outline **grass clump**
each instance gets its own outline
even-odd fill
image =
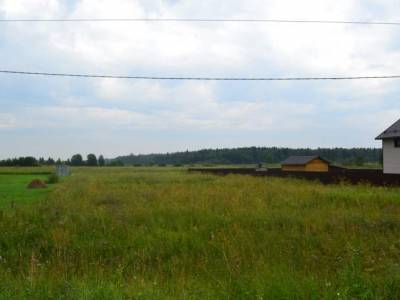
[[[53,173],[49,175],[46,181],[47,184],[55,184],[59,182],[60,180],[59,176],[57,174]]]
[[[3,212],[0,216],[0,298],[65,299],[400,299],[400,244],[399,240],[400,220],[400,205],[399,190],[364,186],[324,186],[317,183],[282,178],[259,178],[235,175],[221,177],[201,174],[189,174],[179,168],[84,168],[74,170],[74,176],[54,187],[46,201],[37,202],[34,206]]]

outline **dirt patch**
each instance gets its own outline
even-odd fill
[[[33,180],[28,184],[27,188],[30,189],[38,189],[47,188],[47,185],[42,180],[36,179],[34,180]]]

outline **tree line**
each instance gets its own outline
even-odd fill
[[[280,163],[288,157],[294,155],[319,155],[328,160],[334,163],[346,165],[362,165],[365,163],[382,163],[382,150],[375,148],[323,148],[313,149],[305,148],[301,149],[270,147],[249,147],[247,148],[223,149],[207,149],[196,151],[190,151],[161,154],[133,155],[121,156],[114,159],[107,160],[101,155],[97,158],[95,154],[88,154],[85,160],[81,154],[75,154],[71,158],[64,161],[60,159],[55,160],[51,158],[46,159],[42,158],[37,159],[29,156],[4,160],[0,160],[0,166],[40,166],[65,164],[72,166],[113,166],[134,165],[138,166],[165,165],[215,164],[257,164],[261,163],[276,164]]]
[[[121,156],[116,158],[117,161],[121,161],[124,165],[176,165],[199,164],[257,164],[261,163],[276,164],[280,163],[291,155],[319,155],[328,160],[334,163],[346,165],[362,165],[365,163],[381,163],[382,159],[382,150],[375,148],[320,148],[316,149],[304,148],[299,148],[295,149],[291,148],[265,147],[249,147],[247,148],[223,149],[206,149],[198,151],[190,151],[162,154],[135,155]]]
[[[64,164],[72,166],[100,166],[113,165],[118,166],[122,164],[117,161],[106,161],[103,155],[101,155],[97,158],[95,154],[88,154],[85,161],[81,154],[74,154],[70,159],[64,160],[59,159],[55,160],[50,157],[46,159],[42,157],[38,159],[34,157],[30,156],[3,160],[0,160],[0,166],[6,166],[11,167],[16,166],[27,167],[44,166],[48,166],[59,165]]]

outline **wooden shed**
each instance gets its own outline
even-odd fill
[[[292,156],[282,162],[282,171],[301,172],[329,172],[330,162],[324,159],[319,156]]]

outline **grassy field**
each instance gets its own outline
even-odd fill
[[[9,208],[15,205],[27,204],[31,204],[37,200],[44,199],[49,191],[48,189],[42,189],[34,190],[25,188],[32,180],[36,179],[40,179],[44,181],[47,179],[47,175],[28,175],[29,170],[25,170],[25,173],[21,172],[12,173],[4,171],[2,174],[0,168],[0,209]]]
[[[47,175],[55,171],[55,167],[50,167],[45,166],[47,167],[0,167],[0,175]]]
[[[375,188],[366,186],[324,186],[317,183],[290,179],[263,178],[235,175],[223,177],[188,173],[182,168],[75,168],[71,177],[54,186],[46,197],[29,205],[20,205],[13,209],[0,209],[0,299],[300,299],[400,299],[400,189]]]

